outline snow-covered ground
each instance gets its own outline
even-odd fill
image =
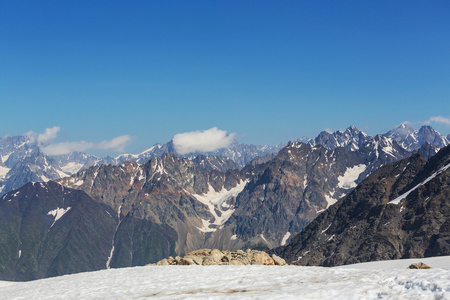
[[[450,299],[450,256],[435,258],[370,263],[334,268],[286,266],[154,266],[104,270],[95,272],[83,273],[21,283],[0,282],[0,299],[7,299],[188,299],[342,299]],[[427,270],[410,270],[405,268],[410,264],[419,261],[424,262],[434,268]]]

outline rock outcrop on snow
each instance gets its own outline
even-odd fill
[[[265,252],[256,250],[247,249],[247,251],[240,250],[234,251],[221,251],[217,249],[200,249],[188,253],[183,257],[176,256],[175,259],[171,256],[156,263],[156,265],[162,266],[165,265],[279,265],[281,266],[286,265],[286,261],[274,254],[271,256]]]
[[[416,263],[414,263],[409,266],[408,269],[430,269],[431,267],[424,263],[420,262]]]

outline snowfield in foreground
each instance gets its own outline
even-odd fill
[[[287,266],[157,266],[114,269],[70,275],[27,282],[0,282],[0,294],[2,299],[145,299],[149,298],[160,299],[326,299],[450,299],[450,256],[425,259],[416,259],[368,263],[334,268]],[[426,270],[412,270],[406,269],[412,262],[424,262],[434,268]]]

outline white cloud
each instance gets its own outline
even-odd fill
[[[131,139],[132,138],[128,135],[124,135],[111,139],[113,140],[107,141],[103,141],[99,143],[96,147],[96,148],[103,149],[114,149],[114,150],[122,152],[126,146],[130,143]]]
[[[44,133],[40,133],[37,138],[38,143],[39,145],[43,145],[47,144],[53,140],[57,137],[61,127],[55,126],[54,127],[45,129]]]
[[[415,121],[417,122],[407,121],[406,121],[401,124],[405,124],[409,126],[420,125],[427,125],[431,123],[438,123],[450,126],[450,118],[448,118],[441,116],[432,116],[426,121]]]
[[[221,130],[216,127],[207,130],[182,133],[176,134],[172,139],[175,149],[178,153],[183,155],[188,153],[195,152],[208,152],[217,150],[228,146],[234,141],[235,133],[227,134],[227,131]]]
[[[90,149],[91,149],[95,146],[94,143],[83,141],[79,141],[81,142],[64,142],[51,144],[41,148],[43,152],[47,155],[58,155],[67,154],[76,151],[84,151]]]
[[[55,127],[45,129],[43,133],[37,133],[33,131],[30,131],[24,134],[29,137],[30,143],[38,145],[45,154],[50,155],[58,155],[67,154],[76,151],[85,151],[91,149],[101,149],[105,150],[110,149],[121,152],[130,142],[132,138],[128,135],[119,136],[108,141],[107,140],[97,143],[82,141],[68,142],[52,143],[57,137],[60,131],[60,126],[53,126]]]
[[[23,135],[28,137],[30,141],[30,143],[35,143],[37,139],[37,133],[34,132],[34,131],[30,131],[23,134]]]
[[[450,125],[450,118],[446,118],[441,116],[434,116],[429,119],[428,123],[431,122],[439,123],[447,125]]]
[[[33,131],[28,132],[24,134],[29,137],[30,141],[30,143],[37,143],[38,146],[44,146],[48,144],[52,141],[57,138],[60,128],[59,126],[55,126],[51,128],[46,128],[43,133],[39,133],[39,134]]]

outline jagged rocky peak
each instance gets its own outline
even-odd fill
[[[383,135],[377,135],[371,140],[364,144],[358,152],[369,162],[367,165],[368,166],[364,172],[364,178],[375,171],[379,168],[387,164],[409,157],[411,153],[400,146],[396,141],[391,138],[387,137]]]
[[[360,149],[364,151],[368,151],[374,153],[377,158],[381,155],[387,155],[392,157],[396,160],[403,158],[410,153],[403,148],[393,139],[380,134],[377,135],[371,140],[364,144]]]
[[[338,147],[342,147],[346,149],[351,151],[355,151],[359,149],[363,144],[372,138],[372,137],[359,130],[354,126],[349,126],[346,130],[342,131],[339,130],[332,133],[326,131],[322,131],[315,139],[310,141],[309,144],[313,146],[318,144],[322,145],[327,148],[332,150]]]
[[[291,263],[305,265],[315,265],[332,266],[369,261],[446,255],[450,255],[450,199],[448,195],[450,191],[450,146],[448,146],[427,161],[419,153],[408,158],[382,167],[357,186],[352,192],[320,215],[312,222],[286,246],[274,250]]]
[[[392,138],[399,143],[400,146],[409,151],[414,151],[412,150],[417,149],[421,146],[418,146],[417,130],[412,128],[405,123],[402,123],[402,124],[386,133],[385,136]]]
[[[420,128],[418,132],[418,137],[419,145],[421,146],[425,143],[429,143],[434,145],[439,148],[442,148],[448,145],[449,145],[449,140],[434,129],[430,126],[425,125]]]

